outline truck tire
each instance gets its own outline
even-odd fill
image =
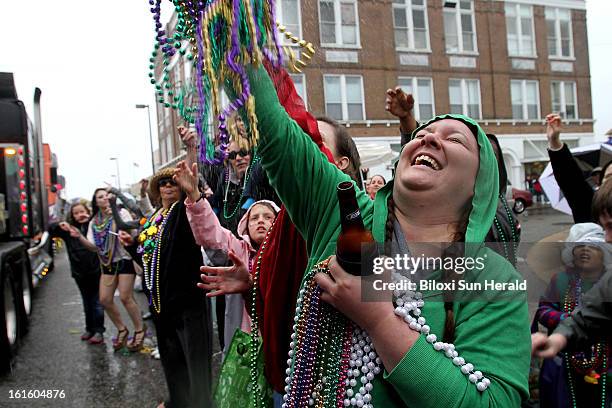
[[[21,337],[26,334],[29,328],[29,321],[32,313],[33,297],[33,291],[32,274],[27,259],[16,261],[13,270],[14,282],[16,283],[17,293],[17,300],[19,315],[19,336]]]
[[[10,268],[4,266],[0,272],[0,368],[1,372],[9,372],[13,356],[15,356],[19,342],[19,312],[20,296],[12,274]]]

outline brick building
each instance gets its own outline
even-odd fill
[[[544,118],[548,112],[560,112],[565,120],[564,140],[571,147],[594,142],[585,0],[571,0],[278,0],[278,19],[293,33],[314,44],[317,53],[302,74],[294,75],[297,88],[314,114],[326,114],[347,125],[372,173],[389,175],[390,153],[399,151],[398,122],[384,110],[385,90],[399,84],[416,98],[415,114],[420,121],[441,113],[463,113],[478,119],[486,131],[499,136],[510,179],[514,185],[522,186],[526,174],[540,173],[547,160]],[[176,120],[171,111],[158,106],[161,163],[173,162],[179,147],[176,137],[167,137]],[[176,75],[188,75],[187,70],[177,64]]]

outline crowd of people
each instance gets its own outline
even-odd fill
[[[90,205],[82,199],[71,205],[67,220],[51,227],[51,233],[66,242],[72,273],[83,298],[86,326],[82,339],[92,344],[104,343],[104,311],[115,327],[114,349],[142,350],[147,330],[134,295],[134,276],[141,270],[169,395],[159,407],[203,407],[240,405],[240,397],[252,406],[297,407],[310,406],[407,407],[519,407],[529,396],[528,379],[531,351],[542,357],[562,356],[563,362],[544,362],[540,384],[544,405],[581,407],[608,406],[610,399],[606,389],[609,355],[610,291],[610,254],[605,242],[612,242],[612,183],[605,184],[612,169],[602,168],[600,188],[593,189],[560,139],[561,117],[552,114],[546,118],[550,157],[555,176],[572,209],[576,225],[571,229],[564,255],[566,268],[553,278],[535,316],[551,335],[534,332],[531,344],[527,301],[460,301],[452,291],[431,294],[399,289],[371,301],[361,297],[365,278],[348,274],[335,259],[336,238],[342,229],[336,190],[340,182],[353,181],[361,219],[388,257],[415,253],[419,243],[445,243],[430,255],[445,255],[452,244],[485,244],[466,246],[463,255],[487,258],[483,268],[465,279],[510,282],[521,278],[514,268],[521,227],[505,200],[507,176],[498,140],[471,118],[453,114],[441,115],[419,125],[413,116],[414,99],[399,88],[387,90],[385,108],[399,119],[402,150],[391,181],[378,174],[363,178],[358,150],[345,128],[329,118],[312,116],[305,108],[285,71],[248,67],[248,73],[256,103],[260,141],[256,149],[244,148],[243,137],[249,130],[239,117],[234,118],[233,137],[222,169],[198,164],[196,134],[181,126],[177,131],[187,150],[186,160],[157,172],[143,187],[138,206],[113,189],[95,189]],[[240,332],[261,342],[262,363],[251,354],[246,383],[238,379],[245,372],[231,366]],[[211,367],[213,341],[218,341],[224,355],[223,379],[213,379]],[[113,299],[116,289],[132,325],[125,324]],[[211,298],[215,298],[218,338],[214,340]],[[448,282],[456,278],[453,270],[443,269],[437,279]]]

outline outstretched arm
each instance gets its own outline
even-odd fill
[[[401,88],[398,86],[393,89],[386,90],[385,108],[388,112],[395,116],[399,119],[400,123],[401,145],[405,145],[410,139],[411,134],[418,126],[413,113],[414,104],[415,102],[412,94],[405,94]]]
[[[187,195],[185,202],[187,215],[196,243],[204,248],[217,249],[221,249],[227,251],[232,250],[240,257],[244,259],[248,259],[249,251],[248,244],[244,241],[234,236],[232,232],[222,227],[217,217],[209,203],[201,194],[197,188],[197,163],[193,163],[190,170],[184,161],[180,161],[177,165],[174,176],[175,181]]]
[[[256,69],[248,67],[252,94],[255,98],[260,140],[259,153],[262,158],[262,164],[270,180],[270,184],[274,187],[296,226],[306,241],[311,254],[314,240],[327,243],[332,237],[333,231],[329,231],[328,224],[339,224],[339,214],[337,208],[336,187],[339,182],[352,180],[330,163],[311,139],[287,113],[279,102],[272,82],[263,68]],[[365,193],[357,191],[360,208],[371,204]],[[322,236],[325,232],[330,236]]]
[[[560,141],[561,125],[561,119],[558,115],[550,114],[546,116],[547,126],[548,151],[554,176],[561,191],[565,197],[572,211],[573,218],[576,223],[589,222],[593,222],[591,211],[591,205],[594,194],[593,190],[584,178],[581,170],[572,155],[568,147]]]
[[[109,201],[111,208],[112,214],[118,229],[119,230],[129,231],[135,229],[139,229],[140,225],[138,221],[124,221],[121,216],[118,207],[117,209],[116,199],[111,199],[109,194]]]

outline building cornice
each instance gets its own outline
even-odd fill
[[[544,118],[540,119],[531,119],[527,120],[523,119],[504,119],[488,118],[486,119],[478,119],[477,122],[485,125],[486,126],[493,125],[510,124],[514,126],[517,125],[546,125],[546,122]],[[399,120],[395,119],[388,119],[390,120],[382,119],[378,120],[374,119],[366,119],[368,120],[337,121],[346,127],[357,126],[362,126],[369,127],[382,125],[387,127],[399,125]],[[562,122],[567,125],[576,125],[591,124],[595,123],[595,120],[590,118],[580,118],[578,119],[563,119]]]
[[[584,0],[512,0],[513,3],[536,5],[552,7],[557,7],[568,8],[573,9],[586,10],[586,4]],[[505,2],[507,0],[492,0],[497,1]]]

